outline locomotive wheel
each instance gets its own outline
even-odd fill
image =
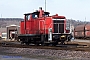
[[[55,46],[59,43],[57,42],[56,42],[52,45]]]
[[[44,43],[41,44],[42,46],[46,46],[46,44]]]
[[[21,44],[24,44],[22,41]]]
[[[39,46],[39,43],[34,44],[37,46]]]
[[[29,45],[29,43],[27,42],[24,44]]]
[[[45,36],[43,35],[41,35],[41,45],[44,46],[45,46],[44,40],[45,42]]]
[[[24,43],[25,42],[21,41],[21,45],[24,45]]]
[[[63,43],[66,41],[62,40],[60,44],[62,45],[66,43]]]

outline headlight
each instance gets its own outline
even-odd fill
[[[65,35],[62,35],[61,38],[65,37]]]
[[[64,35],[60,36],[60,40],[64,40],[66,37],[67,36]]]

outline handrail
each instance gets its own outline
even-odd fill
[[[45,21],[44,20],[40,20],[39,23],[39,31],[41,27],[40,26],[40,22],[44,22],[43,25],[44,23],[43,28],[44,31],[45,29]]]

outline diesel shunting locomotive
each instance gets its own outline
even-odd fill
[[[48,44],[57,45],[58,43],[63,44],[64,44],[65,41],[70,41],[71,37],[70,30],[67,30],[66,27],[66,17],[64,16],[58,16],[58,14],[50,16],[48,15],[51,13],[47,12],[43,12],[45,11],[41,9],[43,8],[40,7],[40,10],[34,11],[36,12],[24,14],[25,18],[24,16],[24,21],[21,21],[20,24],[20,32],[21,32],[18,36],[19,40],[20,38],[21,43],[24,43],[28,45],[32,43],[33,44],[39,45],[40,43],[41,45]]]

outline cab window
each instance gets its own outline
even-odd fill
[[[32,18],[37,18],[40,17],[36,14],[32,14]]]
[[[26,15],[26,20],[29,20],[30,19],[30,15]]]

